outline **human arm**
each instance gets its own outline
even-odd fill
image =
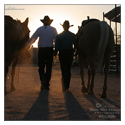
[[[25,46],[27,48],[28,48],[32,45],[30,44],[33,44],[39,36],[39,27],[28,41]]]
[[[72,38],[73,44],[73,49],[74,55],[77,55],[77,46],[76,48],[77,44],[76,46],[77,41],[76,36],[77,35],[73,34],[73,40]]]
[[[55,50],[54,55],[56,56],[59,50],[59,36],[57,34],[55,41]]]

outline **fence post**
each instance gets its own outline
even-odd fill
[[[115,22],[116,34],[116,74],[118,74],[118,55],[117,42],[117,17]],[[115,6],[115,17],[117,16],[116,13],[117,13],[116,10],[117,12],[116,7],[116,3]]]
[[[104,11],[103,14],[103,21],[105,21],[104,15]]]

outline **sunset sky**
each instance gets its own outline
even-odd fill
[[[54,19],[52,26],[53,26],[57,29],[58,33],[62,32],[63,30],[62,26],[61,27],[60,23],[63,24],[64,20],[69,20],[71,25],[75,25],[69,29],[75,34],[78,30],[78,26],[80,26],[82,21],[83,20],[87,19],[87,15],[91,18],[96,18],[100,20],[103,20],[103,12],[106,13],[112,9],[114,8],[116,3],[122,3],[121,7],[122,9],[122,20],[120,25],[118,22],[118,34],[124,33],[121,36],[121,63],[121,86],[122,84],[121,90],[121,94],[122,96],[124,91],[125,85],[124,75],[125,67],[125,59],[124,61],[125,48],[124,25],[125,20],[124,16],[125,8],[124,4],[125,2],[122,0],[105,0],[101,5],[102,2],[94,0],[88,1],[78,2],[79,0],[74,1],[68,0],[70,1],[65,0],[65,2],[61,3],[51,0],[51,2],[41,1],[41,3],[37,2],[37,0],[27,2],[23,0],[22,1],[8,0],[3,0],[5,1],[1,3],[0,11],[1,9],[1,21],[0,25],[1,29],[1,38],[2,36],[1,43],[1,53],[0,57],[3,59],[0,69],[1,67],[1,83],[4,83],[4,72],[3,74],[4,68],[4,30],[3,32],[4,26],[4,16],[2,15],[9,15],[13,17],[14,19],[18,19],[22,21],[23,22],[28,16],[29,18],[29,24],[28,26],[31,32],[30,31],[30,36],[32,36],[34,32],[35,32],[37,28],[43,25],[40,19],[43,19],[45,15],[47,15],[52,19]],[[4,110],[4,101],[3,102],[3,106],[1,106],[1,118],[3,122],[4,116],[3,114]],[[1,89],[1,100],[4,100],[4,93],[4,89]],[[115,23],[112,23],[112,29],[115,30]],[[37,41],[32,45],[37,48]],[[4,84],[1,84],[1,88],[4,88]],[[125,116],[123,111],[121,117]],[[109,20],[105,19],[106,22],[109,23]],[[125,103],[123,98],[122,103]],[[118,7],[121,4],[117,4]],[[21,122],[17,124],[22,124]],[[101,123],[99,121],[98,124],[100,124]],[[124,105],[122,108],[123,108],[124,111]],[[49,5],[46,4],[49,3]],[[54,5],[57,4],[58,3],[58,5]]]
[[[78,27],[79,26],[81,25],[82,20],[88,19],[87,18],[88,15],[91,18],[96,18],[100,20],[103,20],[103,12],[106,13],[115,7],[115,4],[77,4],[74,5],[70,4],[71,5],[63,4],[54,5],[40,4],[29,5],[21,4],[5,4],[4,7],[5,11],[4,12],[5,15],[9,15],[13,17],[14,19],[18,19],[22,21],[23,22],[28,16],[29,18],[29,25],[28,25],[31,32],[30,33],[30,37],[35,32],[37,28],[43,25],[40,19],[43,19],[45,15],[47,15],[52,19],[54,20],[51,25],[52,26],[56,28],[58,33],[62,32],[63,30],[62,26],[59,24],[64,24],[62,23],[66,20],[69,20],[71,25],[73,24],[74,26],[70,28],[70,31],[74,32],[72,33],[77,33]],[[112,28],[114,31],[115,27],[115,23],[112,23]],[[118,33],[120,33],[120,26],[118,23]],[[32,45],[35,47],[37,47],[37,41]],[[108,21],[105,17],[105,22],[106,20],[109,24],[109,19]],[[117,6],[119,6],[118,4]]]

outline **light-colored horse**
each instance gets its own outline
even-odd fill
[[[109,67],[111,55],[113,51],[114,47],[114,36],[113,32],[111,28],[105,21],[100,21],[95,19],[91,19],[89,20],[83,21],[82,25],[79,30],[77,34],[76,33],[77,39],[77,44],[79,59],[80,71],[82,82],[82,92],[84,93],[88,92],[89,95],[92,95],[93,93],[94,82],[95,72],[95,61],[98,57],[98,68],[100,69],[102,65],[104,58],[104,80],[103,91],[101,95],[102,98],[106,98],[107,82],[107,75]],[[88,83],[86,88],[85,86],[84,78],[83,63],[85,58],[89,59],[88,60]]]

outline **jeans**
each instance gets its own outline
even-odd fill
[[[65,89],[69,89],[71,76],[71,67],[73,59],[73,50],[71,49],[63,49],[65,50],[60,50],[59,53],[59,58],[61,67],[63,82],[64,80]]]
[[[39,47],[38,54],[38,65],[39,69],[38,70],[41,82],[42,85],[43,76],[45,81],[46,80],[47,81],[47,85],[45,86],[49,86],[49,82],[51,78],[52,67],[53,57],[53,47],[41,47],[40,49]]]

